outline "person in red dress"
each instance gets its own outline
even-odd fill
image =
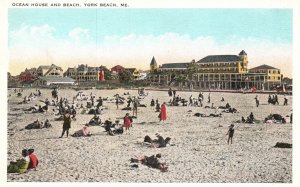
[[[131,126],[132,121],[131,120],[129,116],[129,112],[128,114],[127,112],[124,118],[124,122],[123,126],[125,127],[126,135],[128,133],[129,135],[129,129]]]
[[[28,168],[28,169],[32,169],[36,170],[36,168],[38,165],[38,159],[36,155],[34,153],[34,149],[30,149],[28,150],[29,154],[30,162]]]
[[[160,121],[163,121],[164,122],[167,118],[166,103],[165,102],[161,105],[160,114]]]

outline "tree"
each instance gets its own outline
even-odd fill
[[[177,83],[181,88],[182,86],[182,84],[188,81],[188,78],[187,77],[183,75],[179,75],[179,76],[174,78],[175,83]]]
[[[122,71],[124,72],[119,73],[119,81],[123,83],[130,81],[134,78],[133,77],[131,73],[132,72],[126,71]]]
[[[199,65],[194,61],[196,60],[192,60],[189,64],[187,68],[187,73],[190,79],[191,81],[192,79],[194,74],[198,72]]]
[[[104,72],[104,76],[105,80],[111,80],[113,76],[112,75],[110,70],[105,66],[100,66],[100,70],[101,69],[101,67]]]

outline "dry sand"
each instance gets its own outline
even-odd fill
[[[290,115],[292,107],[292,97],[288,96],[289,106],[283,106],[283,96],[279,96],[280,105],[267,105],[267,95],[259,94],[261,106],[256,108],[253,94],[211,93],[211,100],[215,106],[224,105],[228,102],[240,112],[236,114],[223,114],[223,118],[204,118],[192,116],[197,112],[208,114],[216,111],[197,107],[167,107],[168,118],[166,124],[158,123],[158,113],[154,113],[155,109],[149,106],[151,99],[158,98],[160,103],[164,101],[168,102],[170,98],[165,91],[153,91],[141,102],[149,107],[138,109],[138,119],[134,121],[130,135],[124,135],[108,136],[102,127],[90,127],[94,136],[75,138],[71,137],[59,139],[62,129],[62,122],[55,122],[52,107],[47,114],[25,114],[19,109],[28,108],[40,102],[36,101],[29,104],[17,105],[23,98],[17,98],[13,90],[8,90],[8,94],[12,94],[8,98],[8,131],[14,135],[8,135],[8,163],[21,157],[21,150],[25,148],[34,148],[39,160],[38,171],[31,171],[25,174],[7,174],[8,181],[53,182],[59,181],[74,182],[78,181],[101,182],[199,182],[203,183],[222,182],[277,182],[292,183],[292,149],[282,148],[274,148],[276,142],[292,143],[292,126],[287,118],[287,124],[235,124],[235,133],[232,145],[227,145],[227,138],[226,133],[229,125],[233,122],[249,115],[252,110],[256,119],[262,120],[271,113],[278,113],[284,116]],[[138,168],[131,168],[129,158],[142,154],[150,156],[157,153],[162,153],[162,161],[166,162],[169,167],[169,171],[164,173],[140,164]],[[156,132],[160,132],[165,137],[169,136],[173,145],[158,149],[144,147],[138,142],[142,142],[145,135],[153,137]],[[126,111],[116,110],[115,104],[104,102],[104,106],[109,107],[101,117],[102,121],[109,118],[114,120],[125,115]],[[28,124],[32,122],[38,118],[42,121],[49,119],[53,127],[48,129],[21,130]],[[73,121],[70,130],[71,134],[80,128],[92,118],[92,115],[81,115],[78,108],[77,121]],[[126,90],[87,90],[83,92],[89,94],[93,92],[97,97],[111,97],[117,93],[122,94]],[[59,90],[59,97],[66,97],[70,100],[78,92],[74,90]],[[40,99],[51,98],[51,89],[40,89],[43,95]],[[196,98],[199,93],[177,92],[181,97],[188,98],[191,94]],[[33,89],[23,91],[23,96],[29,94]],[[136,95],[137,91],[130,90],[131,94]],[[208,93],[203,93],[206,102]],[[220,102],[222,95],[226,102]]]

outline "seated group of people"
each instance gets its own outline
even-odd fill
[[[286,123],[286,119],[280,115],[278,114],[271,114],[265,118],[264,122],[267,123],[280,123],[284,124]]]
[[[50,128],[51,126],[51,125],[48,119],[46,119],[45,123],[41,122],[37,119],[37,120],[32,123],[27,125],[26,127],[25,125],[25,129],[37,129],[46,128]]]
[[[28,111],[32,113],[43,113],[48,111],[48,106],[46,103],[46,105],[42,107],[41,105],[38,106],[36,105],[27,109],[24,109],[24,111]]]
[[[114,121],[116,122],[115,123],[111,123],[113,122],[109,119],[110,120],[106,120],[104,123],[104,126],[103,126],[108,135],[111,135],[112,136],[116,134],[123,134],[124,131],[122,123],[121,125],[119,120]]]
[[[242,115],[242,117],[241,122],[244,123],[254,124],[255,123],[255,119],[253,113],[251,112],[249,116],[248,116],[246,120]]]
[[[93,118],[90,120],[88,124],[92,126],[95,126],[103,124],[102,123],[101,119],[100,118],[100,117],[95,114]]]
[[[34,169],[35,171],[38,165],[38,159],[36,155],[34,153],[34,149],[23,149],[22,152],[22,158],[15,161],[11,161],[7,168],[7,172],[10,173],[21,173],[19,174],[25,173],[29,170]]]

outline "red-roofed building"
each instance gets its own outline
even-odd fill
[[[117,74],[121,73],[125,71],[125,68],[119,65],[114,66],[112,69],[111,67],[111,72]]]
[[[19,76],[19,81],[31,81],[35,79],[36,77],[31,73],[33,72],[31,72],[27,69],[24,70],[26,71],[21,72]]]

